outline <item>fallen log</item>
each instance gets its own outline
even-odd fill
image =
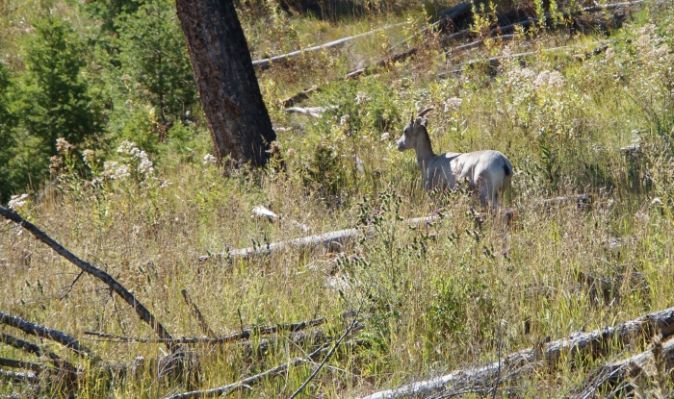
[[[52,340],[68,348],[80,356],[87,357],[91,359],[97,360],[98,358],[91,350],[82,344],[75,338],[58,330],[46,327],[33,323],[27,321],[19,317],[10,315],[4,312],[0,311],[0,324],[4,324],[22,330],[24,333]]]
[[[23,218],[15,212],[7,208],[0,206],[0,216],[1,216],[16,223],[28,231],[39,240],[46,244],[60,255],[82,270],[102,281],[116,293],[134,309],[141,320],[147,323],[160,338],[167,340],[168,348],[173,352],[177,352],[180,348],[174,346],[171,342],[172,337],[166,329],[146,307],[127,289],[110,275],[104,271],[81,259],[68,250],[45,233],[36,226]]]
[[[555,197],[543,200],[541,203],[545,209],[549,209],[549,208],[562,206],[562,205],[575,202],[578,209],[588,209],[592,207],[593,199],[591,195],[587,194],[577,194],[579,195],[561,196]]]
[[[264,255],[288,248],[310,248],[320,246],[330,246],[338,244],[342,244],[349,240],[365,235],[369,235],[374,232],[374,228],[370,227],[366,227],[362,229],[356,228],[346,229],[284,241],[277,242],[240,249],[235,249],[220,253],[200,256],[199,260],[203,262],[215,258],[223,258],[227,259],[240,258],[246,258],[254,256]],[[404,223],[414,226],[430,223],[434,221],[439,220],[439,216],[434,216],[415,218],[405,220]]]
[[[329,109],[329,107],[290,107],[284,110],[288,113],[293,113],[310,116],[316,118],[320,118],[325,111]]]
[[[295,323],[280,324],[269,326],[261,326],[244,329],[241,332],[230,335],[218,337],[191,337],[171,338],[171,343],[178,344],[224,344],[248,339],[256,335],[265,335],[272,334],[284,331],[295,332],[305,329],[315,327],[323,324],[327,321],[324,317]],[[121,336],[91,331],[85,331],[83,334],[100,338],[114,342],[135,343],[160,343],[167,342],[166,339],[158,338],[142,338]]]
[[[381,27],[362,33],[338,39],[321,44],[293,51],[288,53],[266,58],[255,60],[253,62],[253,66],[258,70],[265,70],[271,67],[275,63],[279,63],[286,62],[292,58],[308,53],[322,50],[341,46],[351,41],[372,35],[372,34],[394,28],[401,27],[409,22],[399,22],[401,23],[392,24]]]
[[[662,373],[674,367],[674,339],[672,337],[664,343],[656,343],[651,349],[619,361],[602,366],[592,372],[581,390],[569,399],[590,399],[596,397],[602,389],[610,390],[631,378],[634,379],[645,373],[646,368],[649,364],[653,364],[655,369]]]
[[[39,380],[35,373],[31,372],[19,372],[7,371],[0,368],[0,379],[8,380],[10,381],[23,383],[36,384]]]
[[[407,398],[430,394],[436,392],[442,392],[448,389],[456,390],[464,386],[470,386],[483,385],[495,380],[501,374],[500,380],[504,381],[503,375],[508,374],[510,380],[521,376],[522,372],[529,369],[547,367],[551,369],[556,366],[564,354],[570,354],[569,358],[580,355],[584,355],[596,358],[603,355],[611,343],[622,345],[632,342],[637,342],[641,339],[649,339],[659,334],[664,337],[668,337],[674,334],[674,308],[669,308],[664,310],[652,313],[614,326],[588,332],[573,332],[569,337],[545,344],[539,347],[525,349],[506,356],[498,361],[480,367],[461,369],[442,376],[423,381],[414,382],[397,388],[378,392],[368,395],[362,399],[384,399]]]

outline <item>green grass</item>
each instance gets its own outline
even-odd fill
[[[362,306],[363,346],[344,346],[306,390],[325,397],[352,397],[457,369],[493,361],[499,356],[577,331],[588,331],[671,306],[674,220],[672,213],[671,129],[674,115],[672,104],[671,47],[673,13],[644,10],[635,21],[608,37],[590,35],[570,38],[553,32],[449,58],[431,44],[416,58],[355,82],[337,82],[307,101],[307,105],[337,106],[318,120],[286,115],[277,102],[297,89],[341,75],[360,60],[376,58],[387,53],[378,34],[344,50],[303,57],[295,68],[274,67],[258,77],[275,125],[297,127],[278,135],[288,172],[234,172],[225,178],[216,166],[200,164],[210,140],[204,126],[198,125],[192,161],[168,147],[158,155],[156,181],[131,178],[92,187],[68,172],[19,211],[75,253],[101,267],[129,288],[176,337],[203,334],[179,291],[186,288],[214,330],[225,335],[248,325],[281,323],[326,317],[325,334],[337,338],[347,327],[340,314]],[[2,223],[0,239],[0,309],[78,336],[108,362],[130,363],[137,355],[154,360],[165,350],[159,344],[122,344],[98,341],[83,334],[87,330],[137,337],[153,336],[125,303],[88,275],[69,288],[79,271],[17,227]],[[412,110],[434,105],[430,132],[436,150],[467,151],[492,147],[507,154],[515,166],[513,206],[519,217],[510,228],[488,218],[481,227],[470,213],[471,199],[459,192],[436,197],[423,192],[413,155],[396,151],[393,144]],[[312,351],[313,345],[292,345],[289,334],[278,334],[276,344],[265,354],[251,354],[244,344],[193,348],[201,361],[197,382],[158,381],[149,366],[134,377],[114,380],[89,374],[78,388],[79,397],[159,397],[173,392],[228,384]],[[421,15],[413,10],[392,20],[383,15],[336,25],[313,20],[272,21],[271,30],[244,19],[254,55],[273,54]],[[357,240],[340,249],[345,255],[357,255],[357,261],[331,262],[338,254],[327,249],[282,251],[261,259],[199,262],[199,255],[307,235],[291,221],[303,222],[315,233],[355,226],[362,220],[374,221],[376,233],[370,240]],[[561,397],[575,389],[595,366],[643,350],[643,346],[617,349],[603,359],[563,363],[550,374],[542,371],[511,385],[523,397]],[[435,79],[435,74],[466,59],[568,44],[574,48],[564,54],[527,56],[525,71],[518,61],[504,62],[494,78],[479,68],[449,79]],[[290,395],[313,370],[307,364],[233,395],[239,397],[278,397]],[[578,210],[573,202],[547,211],[539,203],[546,197],[585,192],[595,195],[592,210]],[[638,139],[642,149],[641,187],[630,187],[628,163],[618,149]],[[396,222],[400,218],[427,215],[442,208],[443,220],[414,230]],[[598,298],[583,280],[584,275],[609,279],[617,288]],[[262,203],[283,217],[276,225],[251,218],[251,208]],[[349,287],[339,292],[328,285],[329,277],[348,279]],[[273,36],[294,31],[284,48],[275,48]],[[558,71],[561,82],[545,84],[543,71]],[[30,358],[2,345],[0,357]],[[27,392],[22,386],[1,385],[0,393]],[[452,97],[462,98],[460,106],[444,111],[445,102]],[[608,43],[609,51],[586,57],[599,43]],[[63,349],[44,340],[50,349],[77,362]],[[399,33],[381,36],[392,44]],[[363,160],[363,172],[356,169],[356,158]],[[657,196],[663,206],[650,205]],[[20,335],[5,326],[3,332]]]

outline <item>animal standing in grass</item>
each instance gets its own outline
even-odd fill
[[[489,206],[494,209],[498,208],[498,202],[502,201],[504,192],[509,190],[512,173],[512,165],[505,155],[497,151],[489,150],[464,153],[447,153],[436,155],[433,151],[427,128],[427,120],[425,116],[433,108],[429,108],[419,113],[416,119],[412,117],[409,124],[404,128],[403,134],[397,142],[398,150],[403,151],[410,149],[414,149],[416,153],[417,163],[421,171],[424,183],[424,188],[428,191],[435,189],[455,189],[458,183],[466,181],[470,187],[478,193],[480,202],[483,207]]]

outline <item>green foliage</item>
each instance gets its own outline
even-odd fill
[[[434,299],[430,306],[427,315],[432,330],[437,331],[444,338],[460,333],[466,329],[468,313],[466,306],[468,299],[465,283],[458,279],[450,276],[442,280],[439,280],[434,288]]]
[[[336,205],[343,203],[344,199],[341,195],[345,187],[346,179],[343,165],[339,153],[334,147],[328,146],[318,145],[315,150],[311,159],[305,168],[305,173],[303,177],[304,183],[308,190],[324,200],[329,204]]]
[[[400,100],[394,91],[378,80],[366,78],[358,82],[348,82],[344,84],[334,85],[316,97],[320,102],[332,106],[327,113],[328,118],[322,119],[316,127],[326,129],[336,124],[342,125],[345,132],[360,137],[374,134],[378,135],[399,125],[401,120],[399,108]]]
[[[44,154],[52,155],[56,153],[56,138],[61,137],[74,144],[82,142],[85,138],[100,132],[100,118],[95,105],[87,92],[87,86],[80,76],[80,71],[85,64],[82,44],[68,22],[48,13],[47,16],[35,22],[35,33],[28,43],[25,57],[26,71],[22,76],[18,109],[22,127],[30,134],[41,139],[44,145]]]
[[[114,33],[118,32],[118,27],[116,24],[117,19],[121,18],[124,16],[132,14],[139,8],[143,1],[137,0],[98,0],[96,1],[87,1],[82,4],[82,6],[86,13],[101,21],[101,30],[104,32]]]
[[[117,145],[123,141],[132,141],[144,150],[153,153],[157,151],[160,139],[158,119],[154,108],[149,105],[143,106],[132,107],[126,114],[124,119],[121,121],[123,124],[115,139]]]
[[[325,317],[321,331],[282,332],[215,352],[196,346],[202,379],[195,387],[184,381],[157,382],[155,367],[140,365],[133,377],[113,381],[85,368],[74,397],[155,397],[241,378],[241,365],[253,374],[307,354],[320,343],[304,337],[339,337],[346,327],[345,312],[357,309],[364,329],[345,339],[306,393],[327,398],[359,396],[424,376],[434,376],[454,368],[490,363],[507,354],[582,330],[587,331],[670,306],[671,272],[674,197],[672,80],[674,16],[641,14],[638,22],[609,37],[550,35],[532,40],[520,34],[506,44],[494,41],[486,51],[475,49],[469,57],[489,57],[569,44],[568,55],[543,52],[511,60],[503,57],[496,69],[469,68],[450,79],[438,79],[437,73],[460,62],[462,54],[440,55],[424,36],[416,39],[420,50],[413,59],[380,69],[377,74],[354,81],[333,81],[304,105],[329,107],[320,119],[287,114],[278,103],[294,91],[340,77],[346,68],[391,54],[391,44],[419,27],[383,32],[343,48],[299,57],[312,60],[294,70],[279,64],[257,75],[276,126],[289,128],[279,132],[278,165],[288,172],[226,171],[210,160],[210,138],[199,113],[184,96],[178,78],[161,87],[157,76],[182,76],[176,57],[183,42],[155,37],[177,33],[169,2],[79,2],[54,0],[53,15],[81,17],[64,41],[72,45],[81,34],[106,51],[66,52],[90,98],[104,99],[106,122],[103,135],[87,135],[76,147],[63,144],[51,161],[45,139],[28,129],[22,111],[33,105],[32,94],[49,86],[37,81],[34,65],[21,57],[36,47],[32,39],[11,44],[26,50],[0,62],[0,172],[2,196],[38,184],[51,165],[51,184],[19,209],[74,251],[102,266],[142,299],[176,337],[202,334],[179,292],[186,288],[214,331],[226,333],[257,323],[274,324]],[[76,278],[71,264],[57,261],[28,235],[9,228],[0,237],[0,307],[15,310],[28,318],[74,334],[86,328],[124,336],[146,336],[150,330],[92,279]],[[514,162],[514,221],[504,226],[499,216],[478,214],[466,187],[451,193],[425,193],[413,153],[396,151],[395,142],[412,110],[435,106],[428,119],[435,152],[499,149]],[[334,24],[278,13],[273,1],[241,3],[256,12],[243,18],[256,54],[322,42],[394,22],[392,16]],[[579,386],[596,365],[578,353],[570,364],[563,355],[553,372],[509,381],[497,395],[558,397]],[[364,232],[359,238],[326,248],[299,249],[291,246],[263,257],[199,261],[197,256],[353,227]],[[290,367],[282,378],[261,379],[244,397],[285,397],[309,375],[311,366]],[[112,346],[91,341],[94,351],[104,359],[156,359],[162,344]],[[597,201],[580,211],[575,202],[542,209],[544,198],[582,192],[590,193]],[[262,204],[280,216],[276,222],[251,217],[251,209]],[[438,214],[438,220],[413,227],[401,222],[402,218]],[[605,347],[614,357],[648,349],[637,343],[628,347]],[[37,394],[32,389],[0,384],[0,395]],[[151,55],[168,53],[171,68],[153,68]],[[13,13],[12,22],[25,18],[30,31],[35,10]],[[0,357],[24,357],[9,347],[0,347]],[[81,3],[97,21],[72,12]],[[638,143],[638,150],[627,156],[618,148]],[[494,7],[485,7],[482,24],[489,23]],[[290,40],[278,43],[279,32],[294,32]],[[423,20],[421,8],[404,18]],[[161,91],[178,99],[159,101]],[[199,116],[185,121],[183,109]]]
[[[13,130],[16,124],[16,119],[9,109],[9,102],[8,93],[10,89],[9,73],[1,62],[0,65],[0,203],[4,203],[8,199],[10,194],[14,191],[13,183],[9,176],[12,172],[9,166],[9,160],[13,157],[16,143],[13,134]]]
[[[148,102],[155,107],[159,123],[166,126],[185,117],[185,113],[190,110],[196,99],[195,86],[184,40],[184,35],[178,23],[173,1],[163,0],[152,0],[143,3],[134,13],[123,14],[117,21],[117,28],[120,33],[119,41],[121,69],[121,75],[129,75],[130,81],[126,88],[125,96],[144,102]]]
[[[57,138],[62,137],[71,143],[80,143],[101,131],[100,114],[97,107],[88,94],[88,87],[80,73],[85,64],[83,47],[76,32],[71,28],[69,23],[47,11],[46,16],[38,18],[34,23],[35,33],[26,41],[25,58],[25,71],[16,77],[15,83],[10,91],[12,95],[11,108],[13,117],[7,119],[7,123],[2,123],[3,139],[12,141],[17,144],[12,148],[11,157],[3,165],[9,170],[2,175],[2,195],[6,200],[7,195],[30,186],[38,187],[46,174],[50,155],[55,155],[57,151],[56,144]],[[2,102],[7,102],[7,96],[3,96]]]

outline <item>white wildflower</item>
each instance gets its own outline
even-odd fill
[[[341,116],[339,123],[340,126],[344,126],[348,124],[349,122],[350,117],[348,114],[344,114],[346,115]]]
[[[539,89],[554,88],[560,88],[564,86],[565,80],[562,74],[557,71],[547,71],[547,70],[539,73],[536,77],[533,83],[535,87]]]
[[[95,162],[95,151],[90,149],[84,149],[82,153],[82,157],[86,165],[91,169],[93,169]]]
[[[380,139],[382,141],[389,141],[390,139],[390,134],[389,132],[385,132],[381,134]]]
[[[61,170],[63,166],[63,160],[61,156],[55,155],[50,157],[49,170],[51,175],[54,176],[58,175]]]
[[[211,154],[209,153],[208,153],[203,157],[202,162],[202,164],[206,165],[211,164],[216,164],[217,162],[217,158]]]
[[[355,101],[356,105],[362,105],[371,99],[363,92],[358,92],[356,96]]]
[[[118,146],[117,151],[118,153],[133,156],[135,156],[139,151],[135,143],[131,142],[132,141],[125,140]]]
[[[112,180],[119,180],[124,179],[130,176],[129,166],[121,164],[115,161],[107,161],[104,163],[104,167],[103,176],[104,176]]]
[[[73,149],[73,147],[65,138],[61,137],[60,137],[56,139],[56,148],[57,152],[62,153],[66,153]]]
[[[8,201],[8,206],[10,209],[17,210],[23,207],[27,204],[29,196],[28,194],[24,193],[25,194],[16,195],[12,195],[9,202]]]
[[[145,151],[139,150],[135,155],[138,161],[139,161],[137,169],[139,173],[146,177],[148,177],[154,173],[154,169],[153,164]]]

